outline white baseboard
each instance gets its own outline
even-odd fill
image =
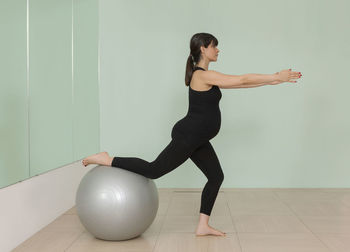
[[[97,165],[91,165],[84,167],[80,160],[71,164],[55,169],[4,188],[0,189],[0,200],[1,204],[0,209],[0,251],[5,252],[10,251],[26,240],[58,217],[63,214],[75,205],[75,198],[77,189],[82,178],[87,172]]]

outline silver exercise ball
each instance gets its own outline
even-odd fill
[[[152,223],[156,216],[159,204],[158,195],[158,191],[153,180],[132,172],[119,168],[108,166],[96,166],[87,173],[80,182],[76,195],[76,205],[77,213],[82,224],[94,237],[105,240],[127,240],[138,236],[144,232]]]

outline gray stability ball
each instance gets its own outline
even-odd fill
[[[152,223],[156,216],[159,204],[157,188],[153,180],[132,172],[119,168],[108,166],[97,166],[86,173],[80,183],[76,195],[76,205],[77,213],[82,224],[94,237],[105,240],[127,240],[138,236],[144,232]]]

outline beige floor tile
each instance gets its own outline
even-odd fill
[[[350,192],[348,191],[338,191],[334,193],[333,192],[334,198],[335,199],[339,200],[341,201],[349,207],[350,207]]]
[[[193,233],[161,233],[158,238],[154,251],[155,252],[200,252],[207,251],[209,236],[198,237]],[[225,237],[219,237],[224,238]]]
[[[11,251],[16,252],[62,252],[72,244],[83,232],[78,230],[59,230],[55,231],[41,230]]]
[[[340,234],[316,234],[319,239],[324,243],[327,245],[331,252],[349,252],[350,250],[350,235]]]
[[[159,236],[156,247],[154,251],[156,252],[160,251],[165,252],[179,251],[184,252],[188,251],[193,252],[197,251],[200,252],[206,251],[211,252],[242,252],[236,233],[227,233],[225,237],[215,236],[210,236],[198,237],[192,234],[182,233],[177,234],[171,233],[164,233]]]
[[[350,188],[324,188],[320,189],[320,190],[328,192],[343,192],[350,193]]]
[[[284,200],[284,203],[289,206],[292,211],[297,215],[318,216],[350,216],[350,207],[343,203],[339,201],[335,200],[297,200],[292,199],[290,200]]]
[[[171,201],[171,199],[166,199],[162,198],[162,200],[160,197],[159,202],[159,204],[157,212],[157,215],[166,215]]]
[[[173,196],[171,201],[174,202],[185,202],[200,201],[201,199],[201,193],[199,192],[192,192],[194,193],[186,192],[180,193],[174,192]]]
[[[235,233],[227,233],[225,237],[221,237],[211,236],[208,237],[208,249],[203,251],[214,252],[242,252],[238,239],[237,234]]]
[[[157,215],[166,215],[169,207],[169,202],[164,202],[160,201],[159,204],[157,212]]]
[[[318,238],[311,234],[303,233],[291,234],[293,233],[285,234],[260,234],[262,233],[248,234],[238,233],[239,240],[242,248],[242,251],[247,252],[329,252],[328,248],[321,242]]]
[[[254,191],[250,190],[251,191],[241,191],[231,192],[229,191],[224,194],[227,200],[230,201],[232,200],[237,201],[244,201],[249,200],[247,201],[254,200],[279,200],[279,199],[273,191],[262,191],[258,190]]]
[[[132,239],[121,241],[109,241],[98,239],[94,237],[88,232],[84,232],[66,251],[67,252],[113,252],[126,252],[131,251],[135,252],[139,251],[145,252],[149,252],[153,251],[154,246],[155,246],[158,234],[154,233],[144,233],[141,235]]]
[[[192,215],[194,216],[199,214],[200,208],[200,201],[197,201],[197,200],[185,202],[181,201],[175,201],[173,200],[170,204],[167,213],[167,215]]]
[[[348,207],[350,207],[350,196],[346,195],[348,196],[343,197],[343,199],[341,199],[344,204]]]
[[[275,193],[279,199],[284,200],[305,200],[309,201],[310,200],[334,200],[334,198],[340,193],[327,191],[319,190],[300,190],[296,191],[290,190],[286,190],[284,191],[275,191]]]
[[[199,220],[199,215],[195,216],[189,215],[191,216],[178,216],[174,215],[174,216],[169,215],[165,217],[164,223],[160,232],[161,233],[171,233],[182,232],[195,233]],[[236,232],[232,222],[231,218],[228,216],[211,216],[209,220],[209,225],[223,232]]]
[[[73,207],[64,213],[65,214],[77,214],[76,206]]]
[[[350,189],[261,189],[226,189],[222,188],[217,197],[209,221],[210,226],[227,233],[226,237],[208,236],[198,237],[194,235],[199,219],[202,189],[169,189],[159,190],[159,208],[155,219],[152,224],[141,236],[125,241],[103,241],[92,236],[81,223],[76,211],[76,207],[73,207],[18,247],[13,251],[46,251],[78,251],[123,251],[127,252],[168,251],[222,251],[253,252],[257,251],[280,252],[312,252],[335,251],[339,252],[348,251],[350,235]],[[326,250],[326,243],[332,250]]]
[[[78,215],[72,214],[64,214],[60,216],[41,230],[46,231],[59,231],[72,230],[85,231],[85,227],[82,224],[80,220]]]
[[[231,213],[231,215],[294,215],[294,213],[290,210],[288,206],[284,204],[284,203],[277,200],[257,200],[259,201],[253,200],[248,200],[244,201],[234,200],[231,199],[228,203],[229,209]]]
[[[350,236],[350,216],[298,216],[305,225],[314,233],[323,233],[344,234],[349,234]]]
[[[158,234],[163,226],[166,215],[156,215],[155,219],[145,232],[146,233]]]
[[[238,233],[243,233],[308,233],[312,232],[295,216],[271,215],[272,216],[266,215],[233,215],[234,225],[236,229]]]
[[[196,228],[198,223],[199,217],[194,215],[185,216],[167,215],[164,220],[160,233],[179,232],[195,233]]]
[[[170,202],[173,195],[173,192],[168,190],[164,191],[158,191],[158,196],[160,201],[166,202]]]

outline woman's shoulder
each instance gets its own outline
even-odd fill
[[[212,85],[209,84],[204,81],[202,77],[201,79],[201,73],[202,75],[204,71],[199,70],[195,70],[197,71],[193,72],[191,81],[190,82],[190,86],[193,90],[198,91],[206,91],[212,88]]]

